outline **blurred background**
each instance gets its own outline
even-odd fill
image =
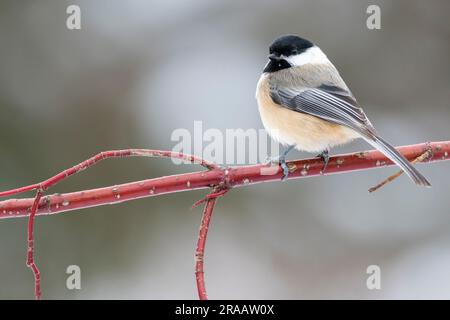
[[[335,64],[383,137],[395,145],[450,139],[450,30],[448,1],[362,1],[358,0],[332,1],[203,1],[125,1],[4,1],[0,3],[0,190],[38,182],[103,150],[137,147],[172,150],[171,132],[181,127],[192,131],[194,120],[202,120],[204,129],[262,128],[254,96],[256,83],[267,58],[269,44],[279,34],[296,33],[318,43]],[[220,200],[214,214],[206,250],[206,283],[210,298],[225,299],[450,298],[450,162],[419,166],[433,184],[433,189],[417,188],[404,176],[371,195],[366,190],[398,169],[391,168],[278,183],[262,184],[235,190]],[[208,192],[204,190],[145,199],[36,219],[36,257],[42,273],[43,298],[52,299],[196,299],[194,251],[202,209],[190,210],[190,205]],[[124,159],[107,161],[57,186],[52,193],[80,190],[200,169],[196,166],[176,166],[169,161],[156,159]],[[0,220],[0,299],[33,298],[33,277],[25,264],[27,219]],[[66,29],[66,7],[72,3],[81,6],[81,30]],[[66,290],[66,267],[73,264],[81,266],[81,290]],[[381,30],[366,29],[367,8],[371,3],[381,6]],[[366,267],[377,264],[381,269],[381,290],[366,289]],[[336,150],[332,153],[371,149],[362,141]],[[312,155],[293,152],[290,159]]]

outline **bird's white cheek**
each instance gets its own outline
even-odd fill
[[[321,49],[317,47],[313,47],[308,49],[304,52],[293,56],[285,57],[284,56],[285,60],[293,66],[299,66],[307,64],[323,64],[330,63],[330,62],[326,56],[321,50]]]

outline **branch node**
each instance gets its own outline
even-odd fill
[[[215,199],[222,196],[226,194],[230,189],[229,187],[217,187],[213,189],[213,192],[208,194],[203,198],[197,201],[192,205],[191,209],[193,209],[204,203],[208,201],[208,200]]]
[[[367,190],[371,193],[378,190],[379,189],[385,185],[393,181],[405,172],[403,170],[399,170],[399,171],[395,173],[376,185]],[[431,147],[429,142],[427,142],[427,146],[425,150],[421,155],[414,159],[411,163],[413,164],[427,161],[428,160],[432,159],[433,155],[433,151]]]

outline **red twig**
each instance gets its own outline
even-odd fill
[[[32,270],[34,276],[35,290],[35,298],[40,300],[41,296],[41,285],[40,272],[35,262],[34,257],[34,226],[35,216],[38,206],[40,200],[42,196],[42,189],[38,187],[31,210],[28,222],[28,236],[27,259],[26,263],[28,267]]]
[[[280,181],[282,174],[280,167],[261,164],[228,168],[223,168],[193,156],[167,151],[136,149],[103,152],[40,183],[8,191],[0,192],[0,197],[16,194],[32,190],[37,190],[36,198],[20,199],[11,199],[0,202],[0,219],[7,218],[29,216],[29,227],[27,263],[34,272],[36,285],[36,297],[40,298],[40,274],[34,262],[33,250],[34,246],[33,227],[35,215],[55,214],[67,211],[133,200],[135,199],[165,194],[213,187],[215,191],[204,199],[197,202],[194,206],[206,201],[196,254],[197,259],[196,268],[196,276],[200,299],[206,298],[203,274],[203,256],[207,230],[216,198],[226,193],[230,188],[271,181]],[[205,167],[210,170],[156,178],[113,186],[64,194],[42,195],[45,190],[66,178],[83,170],[107,158],[126,157],[132,156],[161,157],[182,159]],[[389,166],[393,163],[378,151],[367,151],[331,157],[325,175]],[[450,140],[399,147],[398,149],[408,160],[412,161],[429,150],[430,155],[425,161],[430,162],[450,160]],[[295,179],[320,175],[323,164],[321,159],[313,158],[288,162],[290,172],[289,179]]]
[[[206,197],[193,205],[196,206],[202,202],[206,202],[203,212],[201,223],[199,231],[198,240],[195,255],[195,272],[198,294],[200,300],[207,300],[206,288],[204,278],[204,257],[206,241],[210,222],[217,198],[224,195],[230,189],[226,188],[221,190],[215,190]]]
[[[198,294],[200,300],[207,300],[207,295],[205,286],[204,275],[204,254],[207,235],[208,230],[211,218],[216,201],[216,198],[207,199],[204,209],[201,223],[199,233],[195,257],[196,264],[195,265],[195,272]]]
[[[58,213],[133,200],[143,198],[184,191],[203,189],[218,185],[227,185],[231,187],[236,187],[265,182],[280,181],[283,171],[277,166],[272,167],[264,164],[226,168],[216,168],[212,170],[195,172],[155,178],[112,186],[63,194],[55,194],[42,197],[36,215],[49,215]],[[348,154],[338,155],[331,157],[327,170],[324,175],[333,174],[391,166],[392,162],[381,153],[377,151],[367,151]],[[441,142],[425,143],[401,147],[397,149],[411,162],[430,148],[432,153],[426,162],[434,162],[450,160],[450,140]],[[290,172],[289,179],[294,179],[318,176],[323,166],[323,160],[316,158],[288,161]],[[7,218],[14,218],[28,216],[34,201],[34,198],[0,200],[0,219]],[[25,188],[21,188],[0,193],[0,197],[16,193]],[[28,186],[28,190],[36,189],[40,184]]]
[[[173,158],[183,160],[192,163],[199,164],[210,170],[219,168],[216,164],[208,162],[198,157],[177,152],[143,149],[128,149],[124,150],[115,150],[102,152],[70,168],[65,170],[54,176],[46,180],[39,183],[11,190],[0,192],[0,197],[21,193],[32,190],[40,189],[45,190],[55,185],[61,181],[100,162],[100,161],[112,158],[131,157],[146,157],[169,158]]]
[[[368,189],[369,192],[373,192],[379,189],[389,183],[393,181],[403,174],[404,172],[403,170],[399,170],[399,171],[392,175],[387,178],[375,186]],[[432,154],[432,149],[428,148],[425,152],[412,161],[410,162],[414,164],[422,162],[428,160],[429,158]]]
[[[208,169],[216,169],[220,168],[216,164],[210,163],[196,156],[168,151],[141,149],[128,149],[126,150],[119,150],[102,152],[70,168],[65,170],[54,176],[40,183],[35,184],[7,191],[0,192],[0,197],[16,194],[32,190],[37,190],[31,209],[29,217],[28,226],[27,259],[27,265],[32,271],[34,276],[35,290],[35,299],[41,299],[41,285],[40,272],[34,260],[34,223],[36,214],[44,191],[65,179],[96,164],[101,161],[109,158],[128,157],[138,156],[141,157],[151,157],[174,158],[202,165]],[[115,197],[120,199],[120,194],[116,192]],[[62,205],[65,206],[68,202],[63,202]],[[117,188],[113,188],[113,192],[117,191]]]

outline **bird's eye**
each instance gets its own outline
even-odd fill
[[[297,49],[293,49],[291,52],[292,55],[297,55],[298,54],[298,50]]]

